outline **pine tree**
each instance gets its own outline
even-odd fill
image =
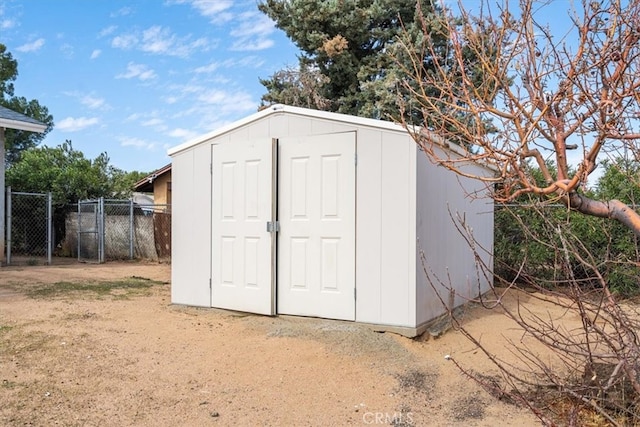
[[[400,113],[397,106],[397,96],[407,96],[400,83],[402,76],[402,58],[396,56],[395,44],[403,34],[410,34],[413,39],[420,40],[430,28],[423,28],[417,14],[427,16],[436,25],[444,12],[429,1],[422,1],[420,7],[416,7],[416,0],[266,0],[258,6],[260,10],[274,20],[278,28],[282,29],[301,51],[299,73],[276,72],[270,79],[260,80],[269,92],[262,97],[263,104],[285,103],[374,118],[397,119]],[[439,43],[446,46],[447,40],[439,33]],[[304,94],[293,96],[295,90],[301,90]],[[314,73],[318,78],[308,79],[310,73]],[[405,115],[419,116],[407,111]],[[310,98],[321,102],[309,102]]]

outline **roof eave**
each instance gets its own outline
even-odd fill
[[[170,148],[167,153],[170,157],[180,152],[223,134],[257,120],[274,112],[276,106],[272,106],[270,107],[248,116],[244,118],[221,127],[210,132],[199,136],[193,139],[187,141],[177,146]]]
[[[171,156],[204,142],[246,125],[269,115],[283,113],[291,113],[301,116],[339,121],[340,122],[372,127],[401,132],[408,132],[401,125],[391,122],[376,119],[366,118],[343,114],[339,113],[316,110],[279,104],[271,106],[251,115],[222,127],[172,148],[168,149],[168,155]]]
[[[139,189],[147,189],[148,187],[152,188],[153,187],[152,183],[158,178],[163,175],[171,171],[172,167],[171,162],[161,168],[154,171],[143,178],[137,182],[133,186],[134,190],[138,190],[143,192],[147,192]]]
[[[0,118],[0,128],[21,130],[26,131],[42,133],[47,129],[47,126],[43,124],[31,123],[32,122],[21,121],[3,118]]]
[[[429,131],[417,126],[411,127],[405,127],[400,124],[394,122],[324,111],[291,106],[279,104],[275,104],[249,116],[179,145],[168,150],[168,155],[173,156],[183,151],[200,144],[270,115],[274,114],[291,113],[299,116],[324,119],[390,131],[404,133],[412,137],[422,134],[430,141],[444,149],[463,157],[466,155],[465,151],[460,147]]]

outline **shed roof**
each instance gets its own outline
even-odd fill
[[[392,122],[337,113],[310,109],[279,104],[265,108],[258,112],[208,133],[195,138],[168,150],[170,156],[199,144],[203,142],[222,135],[270,115],[281,114],[287,113],[300,116],[314,118],[330,120],[343,123],[349,123],[354,125],[370,127],[400,132],[408,132],[403,126]]]
[[[44,123],[20,113],[14,111],[0,105],[0,128],[13,129],[35,132],[44,132],[47,127]]]

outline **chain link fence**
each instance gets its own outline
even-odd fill
[[[87,200],[78,203],[76,212],[67,214],[66,225],[66,235],[64,243],[64,251],[78,257],[80,261],[100,263],[111,260],[134,259],[145,259],[161,261],[170,261],[171,251],[171,218],[169,205],[139,205],[130,200],[101,199]]]
[[[11,191],[11,187],[7,187],[6,198],[6,265],[13,265],[25,264],[29,265],[52,264],[53,229],[52,212],[52,200],[51,193],[32,193]]]
[[[8,187],[7,191],[6,216],[6,265],[34,265],[67,263],[76,261],[101,263],[108,261],[130,259],[141,259],[165,262],[171,262],[171,212],[170,205],[139,205],[130,200],[116,200],[106,199],[84,200],[75,205],[59,206],[52,206],[51,194],[14,192]]]

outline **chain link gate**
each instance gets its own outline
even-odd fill
[[[103,249],[104,257],[109,260],[126,259],[133,259],[135,255],[134,246],[136,242],[134,204],[132,200],[103,199],[104,225],[104,245]]]
[[[104,208],[103,198],[98,199],[78,201],[78,207],[77,218],[78,222],[77,227],[77,247],[78,261],[104,263],[104,216],[103,212]]]
[[[45,259],[44,264],[52,264],[53,231],[52,222],[52,193],[40,193],[18,192],[12,191],[11,187],[7,187],[6,200],[6,222],[6,264],[10,265],[20,263],[19,258],[24,258],[26,264],[38,264],[38,259]]]
[[[79,261],[103,263],[107,260],[133,259],[137,257],[145,259],[159,259],[158,250],[156,246],[154,224],[155,217],[152,211],[135,204],[132,200],[120,200],[99,198],[92,200],[83,200],[78,203],[77,224],[77,252]],[[166,243],[163,247],[170,248]]]

